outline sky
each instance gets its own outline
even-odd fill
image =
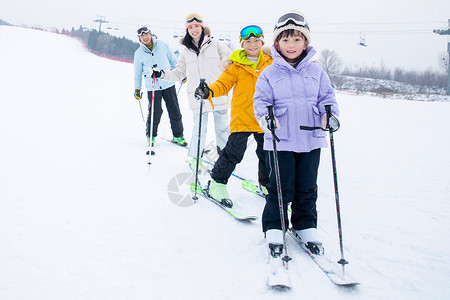
[[[251,24],[260,25],[266,34],[266,41],[271,44],[271,34],[276,20],[283,14],[291,10],[302,11],[309,21],[312,37],[312,44],[318,52],[327,49],[336,51],[346,65],[353,67],[360,66],[384,66],[392,69],[396,67],[419,71],[431,68],[439,70],[438,56],[447,53],[448,36],[442,36],[432,33],[433,29],[447,29],[450,16],[450,2],[441,0],[419,1],[384,0],[364,2],[354,0],[346,1],[308,1],[300,4],[296,1],[225,1],[209,1],[206,6],[203,1],[143,1],[131,0],[126,3],[101,0],[81,1],[68,0],[63,3],[55,0],[44,0],[40,1],[22,0],[11,1],[1,0],[0,18],[12,24],[40,25],[46,27],[67,28],[83,26],[98,29],[100,24],[92,21],[101,17],[110,23],[102,25],[102,29],[116,35],[136,40],[135,31],[140,25],[148,25],[159,38],[168,42],[172,48],[178,47],[178,40],[172,36],[184,33],[184,20],[189,13],[196,12],[202,15],[206,25],[210,27],[215,38],[229,38],[237,44],[239,31],[245,26]],[[366,48],[359,45],[361,36],[365,38]]]

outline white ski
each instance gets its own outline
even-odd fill
[[[343,286],[350,286],[357,285],[360,283],[352,277],[348,273],[343,271],[342,265],[335,262],[325,255],[316,255],[312,253],[308,249],[294,230],[290,229],[289,228],[288,233],[301,247],[313,260],[332,282],[338,285]]]

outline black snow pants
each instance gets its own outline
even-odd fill
[[[317,212],[316,208],[317,194],[317,180],[321,149],[319,148],[306,153],[301,153],[286,151],[277,151],[281,181],[281,187],[286,228],[289,228],[289,224],[287,210],[288,203],[291,203],[291,222],[292,226],[295,230],[299,230],[311,228],[317,228]],[[282,229],[278,200],[277,186],[276,179],[273,155],[273,151],[267,151],[267,165],[269,172],[269,177],[270,181],[267,187],[269,193],[266,197],[266,203],[262,217],[262,226],[264,232],[271,229]]]
[[[158,128],[161,118],[163,112],[162,105],[162,99],[164,99],[169,116],[173,137],[183,137],[183,131],[182,116],[180,110],[177,96],[175,86],[162,90],[156,90],[154,98],[154,108],[153,133],[153,137],[157,137]],[[148,94],[149,104],[148,108],[149,110],[147,120],[146,133],[147,137],[150,137],[150,125],[152,120],[151,111],[152,95],[152,91],[148,91],[147,96]]]
[[[228,180],[235,168],[237,164],[241,162],[247,148],[247,142],[249,137],[252,133],[257,143],[256,154],[258,158],[258,180],[260,185],[266,186],[269,181],[266,162],[266,151],[263,150],[264,138],[264,134],[255,132],[232,132],[230,135],[226,144],[214,166],[211,173],[211,178],[220,183],[227,184]]]

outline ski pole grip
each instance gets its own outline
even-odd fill
[[[326,129],[330,130],[330,128],[329,121],[332,114],[331,111],[331,107],[333,106],[329,105],[325,105],[325,107],[324,105],[327,117],[327,120]]]
[[[157,66],[157,64],[154,64],[152,67],[152,71],[153,73],[153,68],[156,68]],[[152,76],[154,83],[155,85],[156,77],[155,76]]]
[[[273,111],[273,105],[269,105],[267,106],[266,106],[268,110],[268,122],[270,122],[270,126],[269,129],[271,130],[273,138],[278,142],[280,141],[278,137],[276,136],[275,131],[275,119]]]
[[[327,113],[327,118],[328,118],[330,117],[332,113],[331,114],[331,109],[332,105],[325,105],[326,115]]]
[[[204,78],[200,78],[200,82],[199,87],[201,87],[203,90],[203,86],[204,87],[206,83],[206,79]],[[200,101],[204,100],[200,97],[201,96],[196,95],[195,94],[195,98]]]
[[[269,105],[267,106],[269,119],[272,120],[274,119],[273,109],[273,105]]]
[[[273,133],[274,131],[274,127],[275,129],[274,122],[275,124],[274,120],[273,105],[269,105],[268,107],[267,105],[268,113],[268,122],[270,122],[269,128]]]
[[[200,84],[202,87],[202,88],[206,87],[210,92],[212,96],[213,99],[214,97],[214,92],[208,87],[206,83],[206,79],[205,78],[201,78],[200,80]]]

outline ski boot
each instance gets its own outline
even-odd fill
[[[302,242],[311,253],[317,255],[324,255],[324,248],[321,242],[318,241],[317,229],[315,228],[307,228],[309,229],[297,230],[296,231],[297,235],[299,236]]]
[[[230,198],[225,184],[220,183],[216,182],[213,178],[208,183],[208,189],[207,187],[208,194],[209,196],[218,202],[223,206],[231,208],[233,205],[233,203]]]
[[[152,137],[151,142],[151,146],[153,147],[155,143],[155,137]],[[150,138],[147,138],[148,144],[150,144]]]
[[[188,144],[184,138],[185,137],[174,137],[172,141],[174,143],[184,147],[187,147]]]

